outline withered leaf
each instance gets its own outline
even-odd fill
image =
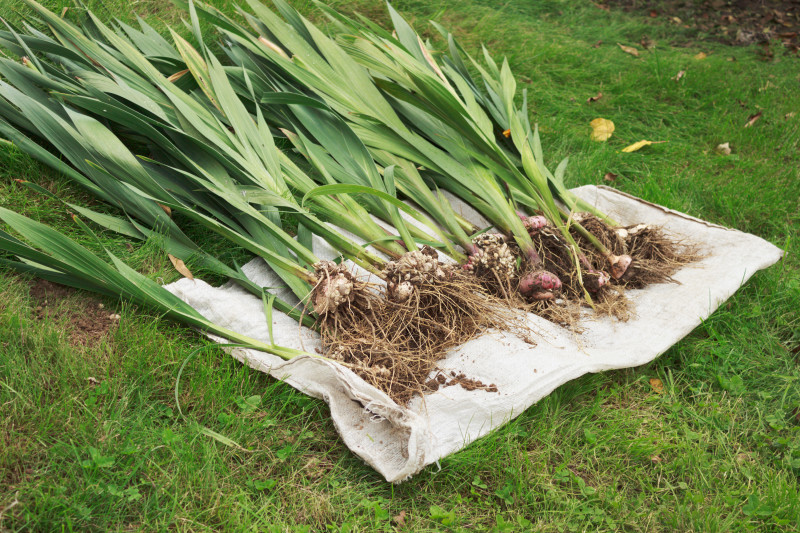
[[[696,60],[703,60],[707,58],[707,54],[704,52],[699,52],[699,53],[692,57]]]
[[[587,99],[587,103],[592,103],[598,100],[603,97],[603,93],[602,92],[598,92],[596,96],[590,97]]]
[[[171,254],[168,254],[169,259],[177,271],[185,277],[189,279],[194,279],[193,275],[186,266],[183,260],[176,257]]]
[[[405,517],[406,519],[406,513],[404,510],[400,510],[402,511],[392,519],[395,524],[401,528],[406,526]]]
[[[676,82],[683,78],[687,71],[681,70],[672,78]]]
[[[797,113],[793,111],[793,112],[786,113],[784,116],[785,119],[789,119],[795,116],[796,114]]]
[[[160,204],[156,204],[164,210],[167,215],[171,217],[172,216],[172,212],[170,207]]]
[[[622,149],[622,152],[628,153],[637,151],[646,146],[653,144],[657,144],[666,142],[668,141],[657,141],[641,140],[637,142]]]
[[[630,46],[622,45],[621,43],[617,43],[618,45],[624,52],[634,56],[637,57],[639,56],[639,51],[635,48]]]
[[[262,36],[258,40],[265,46],[279,55],[285,59],[290,59],[289,55],[280,47],[271,41]]]
[[[650,377],[649,382],[653,391],[659,394],[663,393],[664,391],[664,387],[663,383],[660,379],[656,378],[651,378]]]
[[[615,128],[614,124],[612,121],[602,118],[596,118],[590,122],[590,126],[592,127],[591,140],[598,141],[605,141],[611,137]]]
[[[716,152],[723,155],[730,155],[731,153],[731,148],[729,142],[719,144],[715,149]]]
[[[613,174],[615,173],[608,172],[603,176],[604,181],[610,182],[614,182],[618,176],[618,174]]]
[[[602,44],[603,41],[601,40],[599,41],[598,41],[593,45],[591,46],[594,48],[599,48]]]
[[[763,112],[759,111],[758,112],[748,117],[748,121],[746,122],[744,126],[745,128],[752,127],[754,123],[758,121],[761,117]]]
[[[184,69],[173,74],[168,77],[167,80],[174,83],[175,82],[181,78],[190,71],[188,69]]]
[[[659,13],[657,10],[652,10],[649,12],[649,16],[652,18],[654,18],[658,17]]]
[[[654,47],[656,43],[651,39],[647,36],[643,36],[639,44],[644,48],[648,50],[653,48]]]

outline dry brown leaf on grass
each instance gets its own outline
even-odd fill
[[[591,46],[594,48],[599,48],[602,44],[603,41],[598,41],[593,45]]]
[[[602,92],[598,92],[596,96],[590,97],[587,99],[587,103],[591,103],[595,102],[604,96]]]
[[[604,181],[613,182],[615,181],[618,176],[618,174],[613,174],[615,173],[608,172],[603,176]]]
[[[160,206],[168,216],[172,217],[172,213],[171,208],[165,205],[160,204],[156,204]]]
[[[654,144],[664,143],[668,141],[657,141],[641,140],[637,142],[622,149],[622,152],[628,153],[637,151],[646,146]]]
[[[663,383],[660,379],[656,378],[651,378],[650,377],[649,382],[654,392],[660,394],[664,392],[664,387]]]
[[[731,153],[731,148],[729,142],[719,144],[715,149],[716,152],[723,155],[730,155]]]
[[[707,58],[707,54],[703,52],[699,52],[699,53],[694,56],[693,56],[695,60],[703,60]]]
[[[746,122],[744,126],[745,128],[752,127],[754,123],[758,121],[761,117],[763,112],[759,111],[758,112],[748,117],[748,121]]]
[[[793,112],[786,113],[784,116],[785,119],[789,119],[794,117],[796,114],[797,113],[793,111]]]
[[[635,48],[630,46],[622,45],[621,43],[617,43],[618,45],[624,52],[634,56],[637,57],[639,56],[639,51]]]
[[[614,124],[612,121],[602,118],[596,118],[590,122],[590,126],[592,127],[591,140],[600,142],[605,141],[611,137],[615,128]]]
[[[406,526],[406,513],[403,509],[398,515],[394,516],[392,520],[397,526],[402,528]]]
[[[170,254],[168,254],[169,259],[177,271],[185,277],[189,279],[194,279],[193,275],[185,265],[184,261]]]
[[[675,81],[677,82],[685,76],[686,72],[685,70],[681,70],[671,79]]]

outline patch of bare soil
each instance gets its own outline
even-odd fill
[[[712,39],[731,45],[767,44],[771,41],[778,40],[785,46],[787,53],[798,55],[800,44],[800,0],[664,0],[656,2],[641,0],[606,0],[602,3],[609,7],[640,13],[655,20],[697,30],[708,35]]]
[[[53,319],[59,319],[65,315],[70,326],[69,337],[69,343],[73,346],[89,346],[105,338],[112,329],[116,327],[120,317],[112,311],[107,310],[99,300],[87,297],[65,310],[62,306],[58,305],[61,301],[70,298],[77,290],[41,279],[37,279],[31,282],[30,295],[35,304],[34,311],[36,320]]]

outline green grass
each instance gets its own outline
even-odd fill
[[[0,530],[367,531],[396,529],[390,518],[404,512],[408,530],[585,531],[794,531],[800,523],[800,280],[797,255],[800,232],[800,88],[797,61],[776,48],[774,61],[763,62],[757,48],[731,48],[698,39],[688,31],[624,13],[603,11],[588,2],[511,0],[500,5],[487,0],[397,1],[395,6],[420,28],[429,17],[445,23],[472,49],[484,41],[497,56],[505,54],[531,97],[533,118],[540,124],[548,165],[570,155],[570,184],[601,184],[607,171],[618,174],[614,187],[702,218],[759,235],[788,250],[780,264],[758,274],[699,328],[657,360],[640,368],[586,376],[564,385],[509,424],[398,486],[390,486],[349,452],[337,436],[325,405],[240,364],[213,346],[190,357],[180,381],[181,418],[173,395],[179,368],[205,341],[192,331],[168,325],[141,310],[106,300],[105,308],[123,316],[103,341],[85,346],[71,346],[69,317],[87,308],[84,293],[48,305],[56,317],[38,321],[28,279],[0,272]],[[88,244],[59,203],[38,197],[12,180],[28,179],[85,206],[93,201],[61,178],[13,149],[0,145],[0,204],[53,225]],[[104,233],[104,242],[129,263],[156,279],[175,280],[172,266],[153,243],[132,243]],[[136,2],[87,2],[103,16],[131,17],[131,7],[151,19],[180,20],[161,0]],[[606,144],[589,141],[589,122],[597,116],[615,121],[616,133]],[[386,19],[380,2],[361,0],[336,4]],[[636,45],[645,34],[658,43],[635,59],[615,44]],[[203,425],[237,442],[243,449],[228,447],[200,433]],[[670,141],[625,155],[620,149],[641,139]],[[214,239],[203,239],[212,252],[245,257]],[[731,156],[715,155],[714,146],[728,141],[733,149]],[[759,109],[764,115],[751,128],[742,126]],[[664,393],[653,392],[651,377],[663,381]],[[15,0],[0,0],[5,15],[7,6],[19,7]],[[600,90],[605,96],[596,103],[585,103]],[[68,3],[60,0],[45,3],[55,10]],[[671,79],[681,69],[687,73],[678,83]],[[309,2],[292,2],[310,12]]]

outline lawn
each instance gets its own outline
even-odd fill
[[[0,531],[206,531],[215,530],[300,531],[452,530],[517,531],[795,531],[800,525],[800,265],[800,59],[775,42],[768,51],[758,46],[730,47],[692,27],[577,1],[399,0],[393,5],[440,46],[426,20],[435,19],[451,29],[474,52],[482,42],[497,56],[506,55],[531,101],[532,121],[539,122],[548,166],[569,155],[568,184],[604,184],[706,220],[758,235],[787,250],[785,260],[755,276],[701,326],[653,363],[637,368],[586,376],[564,385],[509,424],[399,485],[390,485],[352,454],[337,436],[326,405],[237,362],[191,330],[170,325],[141,309],[44,284],[0,269]],[[0,205],[52,225],[94,248],[59,202],[35,195],[14,180],[30,180],[75,203],[103,208],[67,180],[0,141]],[[103,243],[140,272],[167,283],[180,277],[155,243],[133,242],[102,232]],[[86,4],[105,19],[144,17],[157,28],[180,23],[179,15],[166,0],[90,1]],[[381,1],[332,2],[344,11],[356,10],[384,22],[387,17]],[[213,254],[242,261],[248,255],[189,227]],[[617,129],[607,143],[591,142],[589,122],[598,116],[614,121]],[[0,13],[16,21],[28,11],[16,0],[0,0]],[[628,154],[620,149],[642,139],[665,141]],[[204,426],[236,442],[238,447],[227,446],[201,432]],[[50,0],[42,3],[57,13],[70,2]],[[303,12],[314,14],[312,2],[292,1]],[[638,57],[625,52],[617,43],[638,48]],[[715,149],[729,142],[730,155]],[[214,1],[230,11],[232,2]]]

